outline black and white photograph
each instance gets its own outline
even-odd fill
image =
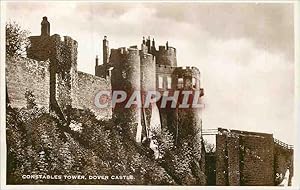
[[[1,8],[1,187],[18,189],[40,185],[40,189],[57,185],[55,189],[75,187],[121,187],[126,185],[133,188],[137,186],[206,186],[265,186],[298,187],[296,171],[298,133],[297,118],[299,114],[295,105],[299,105],[297,94],[296,34],[296,13],[298,1],[275,2],[255,1],[251,2],[151,1],[3,1]]]

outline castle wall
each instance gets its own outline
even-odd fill
[[[226,136],[221,133],[216,136],[216,177],[216,185],[220,186],[224,186],[228,185],[228,166],[227,147],[227,140]]]
[[[49,110],[50,88],[49,86],[50,84],[49,61],[38,61],[26,58],[8,58],[6,61],[6,78],[7,90],[9,99],[11,106],[17,108],[26,107],[27,103],[27,100],[24,93],[31,91],[34,96],[35,102],[38,106],[42,106]]]
[[[210,153],[205,153],[205,174],[207,177],[207,186],[215,186],[216,184],[216,157],[214,152]],[[205,152],[204,149],[203,152]]]
[[[274,185],[274,170],[273,166],[274,162],[274,147],[272,135],[260,136],[251,135],[247,136],[241,136],[242,145],[244,146],[243,153],[243,167],[241,171],[242,176],[241,180],[243,185]]]
[[[274,147],[273,136],[270,134],[254,133],[239,131],[229,131],[221,130],[220,134],[217,135],[216,167],[216,181],[217,185],[244,185],[248,186],[255,185],[274,185]]]
[[[98,119],[110,119],[112,116],[112,111],[111,107],[105,108],[97,108],[94,103],[96,94],[98,91],[103,90],[111,91],[111,88],[110,83],[108,80],[89,74],[78,71],[78,79],[77,77],[78,86],[76,90],[76,102],[75,107],[81,109],[89,109],[93,112],[94,112]]]
[[[240,150],[239,143],[239,137],[238,137],[232,136],[234,137],[228,137],[227,141],[228,141],[227,147],[228,159],[228,183],[233,186],[239,186],[240,184],[240,155],[239,148]]]

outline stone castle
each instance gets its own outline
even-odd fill
[[[50,111],[54,111],[67,122],[69,122],[69,110],[73,108],[82,109],[89,109],[100,119],[108,119],[113,118],[117,124],[128,123],[132,126],[129,130],[131,136],[136,142],[140,143],[146,139],[151,138],[154,130],[159,130],[163,127],[167,127],[173,134],[178,144],[189,139],[189,145],[193,147],[201,154],[201,132],[202,124],[200,108],[190,108],[182,110],[168,107],[164,108],[159,108],[153,105],[149,108],[144,108],[140,109],[132,108],[124,110],[124,108],[106,108],[100,109],[95,106],[94,99],[97,92],[101,90],[122,90],[129,92],[136,90],[143,92],[152,91],[156,90],[160,92],[169,91],[170,93],[175,90],[197,90],[201,92],[199,97],[203,96],[203,90],[200,86],[200,71],[194,67],[177,67],[176,49],[167,45],[156,49],[155,42],[143,39],[140,50],[137,46],[132,46],[128,48],[110,49],[108,40],[104,36],[103,45],[103,64],[100,65],[97,57],[95,65],[95,75],[84,73],[77,70],[77,42],[70,37],[66,36],[62,38],[58,34],[50,35],[50,24],[47,19],[47,17],[43,17],[41,24],[41,35],[29,37],[31,44],[27,51],[27,58],[15,58],[18,60],[7,60],[7,89],[11,106],[20,108],[26,106],[26,101],[25,92],[29,91],[34,95],[37,105],[44,106]],[[182,128],[183,125],[189,126],[189,128]],[[200,155],[197,160],[200,162]]]
[[[148,38],[143,38],[140,48],[133,46],[126,48],[110,49],[107,37],[103,38],[103,63],[99,65],[99,60],[96,56],[95,65],[95,75],[85,73],[77,70],[77,42],[68,36],[61,37],[57,34],[50,35],[50,24],[44,16],[41,25],[41,35],[28,37],[32,45],[27,49],[27,58],[6,58],[6,78],[7,98],[10,106],[14,108],[26,108],[28,100],[26,94],[30,93],[34,96],[36,105],[44,108],[48,111],[54,111],[66,125],[70,123],[70,110],[74,108],[79,109],[89,109],[100,119],[111,119],[119,126],[126,126],[125,123],[129,124],[128,135],[138,143],[143,143],[153,137],[153,131],[159,131],[163,128],[167,128],[173,135],[177,146],[187,143],[195,151],[194,169],[205,173],[208,179],[208,184],[215,185],[274,185],[277,172],[284,173],[287,169],[292,167],[293,151],[275,142],[272,135],[257,133],[234,131],[234,135],[221,129],[216,133],[217,141],[216,153],[206,155],[202,139],[202,108],[193,108],[181,109],[169,107],[161,108],[154,105],[148,108],[130,108],[125,110],[121,107],[100,109],[96,107],[94,101],[96,93],[101,90],[111,91],[122,90],[129,92],[137,90],[142,93],[147,91],[172,92],[176,90],[191,90],[200,92],[199,102],[201,103],[204,92],[201,86],[200,71],[194,67],[177,67],[176,49],[168,44],[156,48],[155,41]],[[264,171],[257,175],[261,170],[262,162]]]

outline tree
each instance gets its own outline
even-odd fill
[[[216,151],[216,147],[215,144],[211,143],[207,140],[204,140],[204,144],[206,153],[214,153]]]
[[[29,45],[30,43],[28,37],[28,36],[30,32],[21,28],[20,25],[15,22],[9,21],[11,22],[6,23],[6,55],[9,56],[13,57],[14,56],[23,56],[25,53],[26,49]]]

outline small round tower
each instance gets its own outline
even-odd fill
[[[203,90],[200,86],[200,72],[197,68],[193,67],[179,67],[174,70],[173,76],[175,81],[177,82],[176,87],[177,90],[181,91],[180,97],[182,97],[184,91],[191,91],[192,95],[190,97],[188,101],[189,107],[178,107],[178,143],[180,144],[184,143],[188,143],[194,150],[196,154],[195,155],[196,160],[200,161],[201,157],[201,152],[202,146],[201,142],[202,136],[201,132],[202,130],[202,109],[201,100],[203,95]],[[197,103],[198,106],[194,106],[193,103]]]

